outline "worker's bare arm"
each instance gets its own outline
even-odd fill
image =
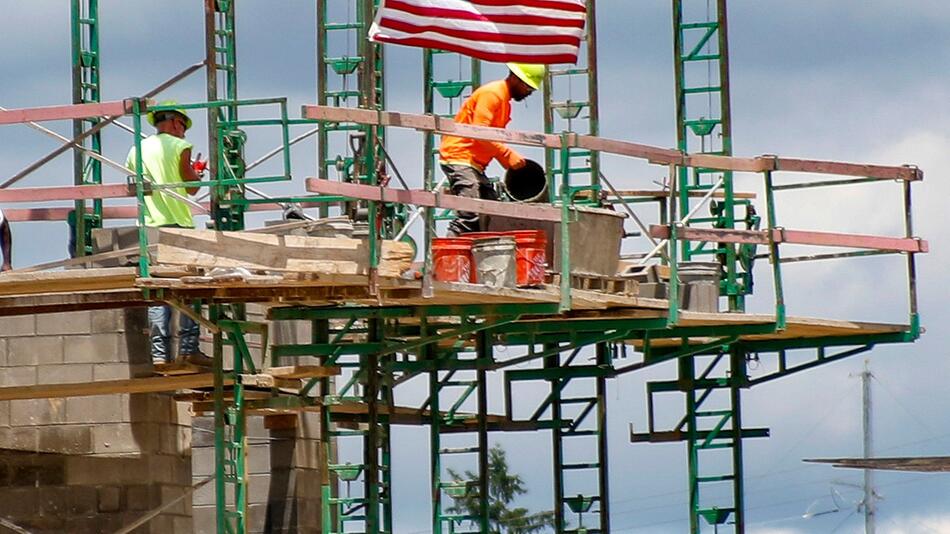
[[[182,179],[187,182],[197,182],[201,181],[201,178],[194,169],[191,162],[191,148],[182,151],[179,162],[179,169]],[[198,192],[199,188],[195,187],[189,187],[185,189],[189,195],[193,195]]]

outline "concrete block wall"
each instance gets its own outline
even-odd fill
[[[176,497],[214,471],[213,418],[192,418],[190,403],[176,403],[170,394],[116,394],[103,396],[0,401],[0,504],[0,516],[36,534],[112,532]],[[153,374],[147,345],[145,308],[8,317],[0,319],[0,386],[21,386],[133,378]],[[263,417],[248,417],[250,444],[248,460],[250,490],[249,523],[252,532],[319,532],[320,516],[318,456],[319,418],[315,413],[284,417],[278,426],[265,427]],[[214,484],[207,485],[134,532],[141,533],[214,533]],[[308,341],[307,323],[298,323],[285,333],[285,327],[272,329],[272,340],[284,343]],[[250,320],[262,320],[262,309],[249,307]],[[253,350],[259,362],[259,348]]]
[[[0,508],[2,517],[34,533],[73,533],[113,532],[191,486],[191,417],[188,407],[166,394],[113,394],[100,396],[0,401],[0,502],[16,503]],[[75,312],[11,317],[0,319],[0,385],[21,386],[123,379],[150,375],[152,370],[145,342],[145,309]],[[167,511],[136,531],[142,533],[191,532],[190,500],[185,499],[181,506]]]

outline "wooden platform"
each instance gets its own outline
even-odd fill
[[[104,268],[28,273],[0,274],[0,316],[148,305],[157,302],[157,292],[152,290],[147,298],[143,289],[161,290],[162,300],[202,299],[223,302],[233,301],[258,302],[266,305],[365,306],[500,304],[554,304],[560,301],[559,287],[551,285],[534,288],[489,288],[478,284],[433,282],[434,296],[423,298],[421,281],[392,277],[380,277],[378,295],[369,295],[369,277],[362,275],[290,273],[274,276],[260,276],[245,280],[218,281],[190,273],[165,271],[165,275],[178,274],[173,278],[136,278],[134,268]],[[582,289],[573,289],[573,310],[569,314],[534,317],[529,320],[655,318],[667,317],[668,304],[667,300],[647,298]],[[896,333],[909,331],[908,325],[792,317],[788,319],[786,329],[780,332],[743,336],[744,340],[755,341]],[[719,326],[765,324],[776,322],[772,315],[721,313],[702,313],[681,311],[678,326]],[[696,343],[707,341],[696,337]]]

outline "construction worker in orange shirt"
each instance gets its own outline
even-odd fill
[[[484,171],[493,158],[506,169],[518,169],[525,166],[526,160],[518,153],[503,143],[452,136],[443,136],[440,148],[440,165],[449,182],[452,194],[464,197],[497,200],[497,195]],[[521,101],[540,88],[545,74],[545,65],[508,63],[509,74],[506,78],[485,84],[477,89],[465,100],[454,119],[456,123],[502,128],[507,126],[511,118],[511,100]],[[478,213],[459,211],[449,226],[448,236],[455,236],[480,230]]]

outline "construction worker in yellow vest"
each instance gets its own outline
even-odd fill
[[[485,173],[487,166],[494,158],[506,169],[518,169],[525,166],[526,161],[520,154],[503,143],[447,135],[442,137],[439,153],[440,165],[450,184],[452,194],[470,198],[497,200],[497,195]],[[454,119],[455,123],[502,128],[506,128],[511,118],[511,100],[520,101],[539,89],[543,81],[546,69],[544,65],[508,63],[509,74],[506,78],[482,85],[465,100]],[[449,237],[480,230],[479,213],[459,211],[456,218],[449,225]]]
[[[147,121],[157,129],[157,133],[142,140],[142,173],[149,182],[156,184],[184,184],[181,188],[171,189],[180,195],[194,195],[199,188],[184,186],[189,182],[197,182],[202,179],[195,167],[203,167],[200,162],[193,163],[191,159],[192,144],[185,140],[185,133],[193,125],[185,109],[148,112]],[[149,227],[168,227],[193,228],[194,224],[190,208],[185,202],[159,190],[145,197],[145,224]],[[170,349],[169,330],[172,309],[168,306],[151,306],[148,310],[153,363],[168,363],[172,361]],[[213,361],[199,350],[199,326],[187,315],[179,314],[179,341],[178,360],[209,367]],[[134,170],[136,163],[136,154],[134,145],[127,158],[127,167]],[[162,106],[175,106],[175,101],[165,101]]]

